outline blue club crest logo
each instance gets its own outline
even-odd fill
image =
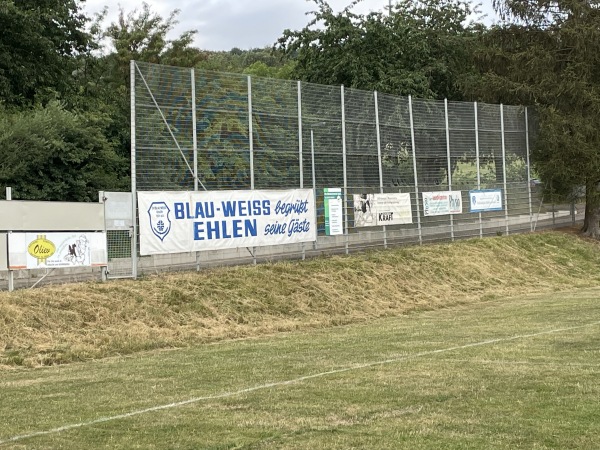
[[[170,210],[165,202],[153,202],[150,206],[148,211],[152,231],[162,242],[171,230],[171,221],[169,217]]]

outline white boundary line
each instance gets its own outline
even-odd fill
[[[133,411],[118,415],[104,417],[89,421],[66,425],[56,428],[19,435],[0,440],[0,445],[2,445],[36,437],[53,434],[112,421],[124,419],[143,414],[175,408],[208,400],[221,399],[261,390],[294,384],[331,375],[404,361],[458,350],[516,340],[580,329],[593,326],[600,325],[600,320],[589,324],[543,331],[529,334],[517,335],[509,337],[492,339],[468,344],[421,352],[415,354],[367,363],[352,366],[300,377],[290,380],[268,383],[239,390],[201,397],[196,397],[181,401]]]
[[[515,360],[506,360],[502,359],[496,360],[482,360],[446,358],[442,361],[448,362],[487,365],[523,366],[540,366],[565,368],[566,367],[595,369],[600,368],[600,364],[580,363],[566,362],[568,363],[562,363],[558,361],[537,361]]]

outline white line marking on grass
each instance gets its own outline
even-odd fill
[[[483,365],[504,365],[508,366],[512,365],[535,366],[544,366],[554,368],[554,367],[562,369],[566,367],[587,368],[600,368],[600,364],[599,364],[568,362],[564,363],[556,361],[537,361],[515,360],[490,360],[468,359],[445,358],[442,360],[446,362],[457,363],[482,364]]]
[[[285,386],[331,375],[404,361],[453,351],[511,341],[575,330],[592,326],[600,325],[600,321],[588,324],[508,337],[492,339],[468,344],[421,352],[410,355],[367,363],[352,366],[300,377],[295,379],[268,383],[239,390],[201,397],[197,397],[181,401],[138,410],[122,414],[100,418],[94,420],[61,426],[56,428],[19,435],[0,440],[0,445],[2,445],[36,437],[59,433],[75,429],[127,418],[148,413],[175,408],[208,400],[227,398],[256,391],[277,387]]]

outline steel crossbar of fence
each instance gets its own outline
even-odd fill
[[[229,264],[321,255],[397,245],[510,233],[533,229],[535,205],[540,201],[531,183],[530,159],[531,125],[526,107],[417,99],[349,88],[155,65],[141,62],[131,62],[131,152],[133,211],[137,191],[171,191],[251,189],[289,189],[310,186],[314,191],[317,208],[318,238],[314,246],[292,245],[252,248],[248,251],[203,251],[202,264]],[[399,224],[379,226],[370,209],[376,196],[388,193],[410,194],[412,220]],[[132,275],[168,267],[200,266],[196,255],[187,254],[139,257],[137,247],[137,228],[134,224],[131,247]],[[343,204],[343,235],[327,235],[324,223],[324,190],[340,188]],[[496,195],[498,208],[477,208],[477,198]],[[432,210],[431,206],[446,195],[454,203],[449,210]],[[554,223],[564,213],[553,211]],[[543,223],[545,216],[539,216],[534,222]]]

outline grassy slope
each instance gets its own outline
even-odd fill
[[[576,287],[600,286],[600,245],[571,235],[553,232],[457,242],[452,244],[411,247],[340,257],[321,258],[303,262],[287,262],[248,267],[225,268],[196,273],[162,275],[134,281],[76,284],[0,294],[0,366],[32,366],[71,362],[164,347],[183,346],[203,342],[363,321],[377,317],[401,315],[415,310],[434,309],[526,293],[539,293],[566,290]]]

